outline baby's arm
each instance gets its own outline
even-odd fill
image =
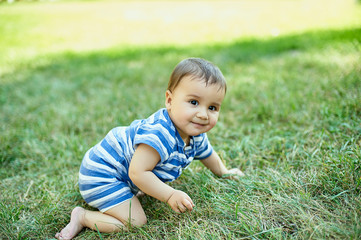
[[[191,211],[193,209],[194,205],[190,197],[185,193],[181,191],[174,189],[168,185],[162,182],[152,171],[160,159],[159,153],[153,148],[148,145],[144,144],[140,144],[137,148],[134,154],[130,164],[129,171],[129,177],[138,188],[145,193],[163,202],[167,202],[174,211],[179,212],[185,212],[187,209]]]
[[[220,177],[221,177],[228,174],[233,175],[244,176],[244,173],[237,168],[235,168],[228,170],[223,163],[218,155],[214,150],[213,152],[208,158],[201,160],[202,163],[216,175]]]

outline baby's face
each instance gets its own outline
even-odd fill
[[[217,123],[222,102],[225,95],[225,90],[220,88],[220,86],[216,84],[207,85],[203,80],[195,78],[191,76],[187,76],[182,78],[182,79],[176,88],[171,93],[168,89],[166,93],[166,106],[170,116],[178,131],[183,140],[187,143],[189,142],[189,136],[195,136],[207,132],[213,128]]]

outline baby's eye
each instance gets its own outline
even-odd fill
[[[198,101],[194,100],[192,100],[188,102],[192,103],[190,104],[197,106],[198,105]]]
[[[214,111],[218,110],[217,109],[215,106],[211,106],[210,105],[209,110]]]

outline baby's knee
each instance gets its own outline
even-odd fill
[[[131,222],[132,226],[135,226],[140,227],[146,224],[147,222],[147,218],[144,214],[143,216],[137,216],[136,218],[132,218]]]

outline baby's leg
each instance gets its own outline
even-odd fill
[[[117,232],[121,230],[127,228],[123,225],[128,223],[131,218],[131,224],[136,226],[140,226],[146,224],[146,217],[143,209],[137,197],[134,197],[130,200],[128,200],[123,203],[116,206],[110,209],[104,213],[97,211],[91,211],[78,207],[75,208],[72,213],[70,222],[61,232],[56,234],[55,237],[59,239],[71,239],[74,237],[85,227],[102,232]],[[129,217],[129,209],[131,205],[131,214]]]
[[[146,224],[147,220],[145,213],[138,198],[135,195],[132,199],[125,201],[125,202],[114,207],[104,213],[112,216],[122,221],[124,225],[128,225],[130,220],[131,225],[136,226],[141,226],[145,224]]]
[[[58,239],[71,239],[75,237],[84,227],[88,227],[94,230],[96,229],[95,225],[97,226],[100,232],[114,232],[118,231],[124,227],[123,223],[117,219],[109,215],[102,213],[98,211],[92,211],[86,210],[80,207],[76,207],[72,212],[70,221],[68,225],[58,233],[54,236]]]
[[[132,199],[128,200],[110,209],[103,213],[96,211],[86,211],[84,218],[84,224],[85,226],[94,230],[98,230],[105,233],[116,232],[126,229],[130,221],[132,226],[140,226],[146,224],[146,217],[143,209],[137,197],[133,197]]]

